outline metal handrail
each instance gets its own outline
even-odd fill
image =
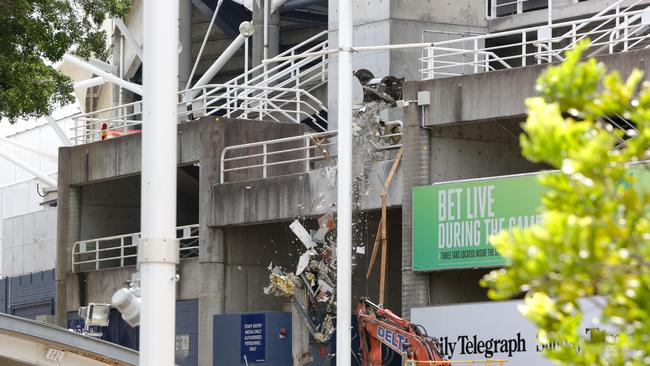
[[[220,183],[226,183],[226,173],[247,170],[261,170],[261,178],[266,178],[270,176],[269,167],[285,166],[303,162],[299,171],[292,171],[284,174],[310,172],[312,162],[327,160],[337,156],[335,151],[330,152],[337,143],[336,138],[338,134],[337,130],[315,133],[229,146],[222,149],[220,160]],[[380,135],[379,139],[388,139],[402,136],[402,121],[390,121],[385,123],[387,126],[394,125],[400,126],[399,132]],[[387,143],[378,145],[373,143],[375,150],[380,151],[397,149],[401,147],[401,143],[395,143],[388,141]],[[226,163],[239,162],[243,165],[232,167],[226,167]],[[231,156],[226,156],[235,152],[245,152],[245,155]],[[289,147],[283,146],[292,143],[302,143],[301,145]],[[250,152],[256,148],[261,148],[261,152]],[[273,157],[277,159],[268,159]]]
[[[178,103],[179,121],[187,120],[189,116],[196,117],[221,113],[233,118],[254,119],[299,123],[305,119],[311,119],[314,124],[324,130],[327,123],[323,112],[327,112],[325,105],[303,88],[308,87],[312,90],[325,82],[327,70],[327,56],[308,57],[299,61],[286,61],[262,72],[268,65],[260,65],[222,84],[215,84],[179,91],[179,102],[186,95],[195,95],[191,92],[200,91],[191,100]],[[125,134],[141,132],[133,129],[141,123],[142,102],[138,101],[80,115],[75,118],[76,124],[72,129],[74,133],[73,141],[77,144],[87,143]],[[280,56],[293,55],[304,47],[306,52],[327,49],[327,39],[315,45],[311,44],[328,35],[324,30],[280,54]],[[316,81],[316,86],[309,86]]]
[[[492,0],[491,6],[489,9],[489,18],[494,19],[501,17],[514,15],[515,14],[522,14],[524,11],[524,4],[535,1],[536,0],[512,0],[508,2],[499,3],[497,0]],[[499,15],[499,9],[502,8],[511,6],[514,5],[514,12],[510,12],[506,14]],[[542,9],[548,7],[548,3],[543,6],[536,9]]]
[[[648,39],[648,32],[639,32],[639,28],[647,26],[641,23],[642,15],[645,9],[618,13],[559,23],[548,26],[538,26],[489,34],[432,43],[423,49],[425,55],[420,58],[422,65],[421,72],[424,79],[430,79],[442,75],[460,75],[494,70],[498,63],[499,68],[525,67],[531,58],[536,64],[564,60],[560,52],[575,46],[575,42],[583,33],[571,33],[570,38],[565,35],[551,36],[553,29],[579,28],[586,23],[598,24],[615,19],[618,27],[603,29],[596,29],[585,31],[593,41],[589,46],[599,52],[618,53],[617,45],[624,41],[623,51],[631,50],[630,44],[637,48],[643,47],[641,42]],[[521,37],[519,42],[485,47],[486,41],[515,35]],[[498,55],[502,50],[511,50],[504,56]],[[544,38],[544,32],[548,37]]]
[[[114,268],[118,268],[135,265],[137,254],[137,250],[141,235],[140,233],[125,234],[79,241],[75,242],[72,249],[72,272],[83,272]],[[184,259],[198,257],[199,243],[199,224],[180,226],[176,228],[177,238],[179,241],[179,258]]]

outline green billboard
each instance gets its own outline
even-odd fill
[[[539,212],[544,188],[540,186],[537,180],[537,173],[525,174],[447,182],[413,188],[413,257],[412,268],[416,271],[431,271],[449,269],[502,266],[506,263],[489,242],[489,238],[503,229],[509,229],[515,227],[528,227],[535,224],[541,219]],[[645,161],[630,166],[628,173],[633,176],[636,189],[647,191],[650,186],[650,165]]]
[[[537,174],[518,175],[449,182],[417,187],[413,188],[413,269],[417,271],[502,266],[506,261],[499,255],[489,242],[490,236],[510,227],[527,227],[537,223],[540,218],[538,214],[543,189],[537,182]]]

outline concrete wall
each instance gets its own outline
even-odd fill
[[[85,185],[81,186],[81,212],[80,216],[81,222],[80,239],[84,240],[131,233],[136,233],[140,231],[140,175],[115,180]]]
[[[336,202],[335,188],[325,176],[325,170],[319,169],[308,173],[288,175],[264,179],[214,185],[211,190],[209,199],[213,202],[211,214],[207,216],[208,224],[212,226],[221,226],[240,225],[257,222],[273,222],[302,216],[311,217],[324,214],[327,209],[319,203]],[[362,210],[374,210],[381,207],[380,196],[383,181],[388,175],[393,161],[382,162],[372,171],[368,175],[368,182],[359,190],[364,193],[359,202]],[[389,207],[399,206],[402,201],[402,176],[400,167],[388,191]]]
[[[484,33],[486,24],[484,0],[471,0],[453,1],[437,0],[433,1],[421,0],[391,1],[383,0],[373,0],[369,1],[353,0],[354,26],[353,45],[358,46],[367,46],[422,42],[423,30],[431,30],[458,33],[473,32]],[[353,55],[353,69],[367,68],[378,77],[392,75],[410,80],[419,80],[421,49],[416,49],[403,50],[379,51],[357,53]],[[328,84],[328,110],[337,111],[337,81],[338,63],[336,55],[331,55],[328,64],[329,79]],[[338,45],[338,2],[329,1],[329,45]],[[354,103],[362,101],[361,88],[355,80]],[[329,113],[329,130],[337,129],[336,113]],[[429,35],[427,41],[447,39],[451,35],[441,34]]]
[[[136,174],[140,172],[141,161],[140,157],[141,147],[141,134],[132,134],[126,136],[67,148],[70,155],[65,174],[69,175],[69,183],[75,185],[93,183]],[[198,141],[199,135],[198,124],[193,122],[179,124],[178,131],[178,165],[187,165],[198,161]]]
[[[130,282],[132,274],[136,272],[136,266],[128,266],[130,267],[119,268],[88,272],[84,274],[84,288],[80,290],[85,292],[87,302],[110,303],[110,300],[115,291],[124,286],[125,283]],[[198,269],[199,267],[197,258],[183,259],[178,267],[178,273],[180,278],[177,284],[177,299],[182,300],[195,299],[199,297]],[[68,311],[73,311],[77,308],[76,304],[68,309]],[[68,302],[71,303],[74,299],[70,298]]]
[[[4,219],[2,227],[2,242],[3,260],[2,273],[7,276],[18,276],[35,272],[50,270],[55,266],[56,238],[56,209],[52,208]]]
[[[520,118],[524,116],[526,111],[524,102],[526,98],[536,95],[535,84],[537,77],[549,65],[537,65],[527,67],[517,68],[484,73],[437,79],[423,81],[415,84],[418,91],[429,91],[431,96],[431,104],[426,109],[422,123],[426,126],[435,126],[453,124],[461,122],[474,122],[505,118]],[[635,68],[641,69],[647,75],[650,67],[647,61],[650,56],[650,50],[643,50],[633,51],[596,57],[601,61],[611,70],[618,70],[624,78]]]

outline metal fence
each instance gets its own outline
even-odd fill
[[[222,151],[220,161],[220,183],[255,179],[261,179],[273,176],[306,172],[319,167],[318,162],[329,160],[336,157],[337,130],[325,132],[308,134],[264,141],[228,146]],[[386,126],[398,126],[394,129],[389,128],[377,138],[377,142],[370,141],[375,150],[380,151],[393,150],[401,147],[402,121],[390,121],[385,123]]]
[[[593,56],[646,48],[650,45],[649,35],[650,9],[630,10],[641,1],[637,0],[622,10],[615,8],[613,14],[598,14],[590,18],[547,25],[436,42],[423,49],[422,66],[421,72],[423,79],[477,73],[544,63],[563,61],[564,52],[575,47],[580,40],[589,39],[591,43],[586,55]]]
[[[140,241],[140,232],[80,241],[74,243],[72,251],[72,268],[73,272],[84,272],[123,267],[136,265],[138,245]],[[177,237],[179,240],[179,259],[198,257],[199,253],[199,224],[181,226],[176,228]]]
[[[536,10],[544,9],[548,8],[548,0],[490,0],[486,1],[487,7],[487,17],[493,19],[500,17],[508,16]],[[572,0],[573,3],[577,3],[579,0]]]
[[[289,60],[270,66],[266,64],[259,65],[222,84],[214,84],[178,92],[178,121],[192,120],[207,115],[218,115],[234,118],[263,120],[299,123],[307,121],[318,130],[325,130],[327,109],[322,102],[311,94],[317,88],[325,84],[327,79],[327,55],[306,57],[300,60]],[[141,132],[142,110],[142,102],[138,101],[80,115],[74,118],[73,141],[77,145],[121,136],[127,134]],[[302,53],[326,50],[328,46],[327,31],[323,31],[280,54],[278,57],[291,56]]]

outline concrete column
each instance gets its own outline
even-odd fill
[[[430,184],[430,153],[429,149],[430,141],[429,131],[420,127],[420,107],[413,103],[408,107],[404,109],[404,131],[403,140],[404,152],[402,162],[403,185],[402,206],[402,317],[410,319],[410,308],[428,305],[428,274],[417,274],[412,271],[412,196],[411,191],[414,186]],[[407,84],[404,93],[407,100],[417,99],[417,84]]]
[[[264,0],[260,0],[258,1],[253,1],[253,15],[254,33],[252,37],[252,67],[259,65],[263,59],[264,47],[264,9],[263,11]],[[279,39],[280,23],[279,10],[269,15],[268,50],[268,57],[273,57],[279,53]],[[272,0],[268,0],[269,4],[271,4]]]
[[[190,75],[192,67],[192,40],[191,36],[192,24],[192,0],[179,0],[180,7],[179,12],[179,42],[182,48],[179,58],[179,90],[184,90]]]
[[[68,293],[74,293],[68,288],[78,283],[73,277],[71,265],[72,246],[74,242],[80,240],[80,224],[81,190],[79,186],[73,186],[69,185],[69,176],[70,148],[59,148],[58,176],[58,197],[57,220],[57,239],[55,277],[56,290],[55,299],[55,317],[56,325],[63,327],[67,327],[67,311],[69,307],[74,305],[68,303]]]
[[[200,280],[199,289],[199,309],[198,313],[199,319],[198,335],[199,365],[213,365],[213,317],[217,314],[223,314],[225,310],[225,295],[226,273],[225,269],[226,247],[226,230],[201,225],[200,234],[199,275]]]
[[[219,182],[219,159],[224,142],[223,129],[210,119],[201,121],[200,129],[201,133],[199,152],[200,173],[199,184],[199,195],[200,199],[199,216],[200,227],[199,232],[199,316],[198,342],[199,356],[199,365],[213,365],[213,315],[225,313],[226,259],[227,242],[225,229],[221,229],[208,225],[210,216],[215,214],[211,197],[212,185]]]
[[[301,314],[292,306],[292,366],[301,366],[307,364],[309,361],[309,331]],[[306,289],[302,288],[297,288],[294,297],[296,301],[306,308],[308,306]]]

